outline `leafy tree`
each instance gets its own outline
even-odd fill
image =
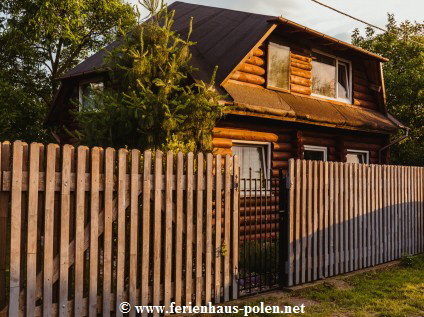
[[[146,0],[141,2],[150,13],[150,19],[139,25],[131,32],[127,34],[123,33],[119,46],[108,55],[107,62],[110,81],[102,93],[98,93],[94,101],[94,106],[75,113],[81,130],[76,132],[81,142],[90,145],[121,147],[127,146],[132,148],[192,151],[211,151],[212,130],[216,122],[223,114],[224,106],[219,104],[220,96],[213,90],[213,77],[211,83],[197,82],[190,75],[194,70],[190,63],[191,58],[190,49],[195,43],[190,41],[190,32],[185,39],[172,30],[174,11],[169,11],[167,6],[158,0]],[[191,20],[187,22],[191,30]]]
[[[8,133],[2,135],[3,128],[0,133],[1,138],[23,138],[27,141],[38,140],[37,136],[46,132],[43,128],[41,120],[29,120],[38,132],[34,134],[20,134],[28,128],[22,125],[26,113],[32,113],[37,119],[45,114],[58,88],[59,83],[57,79],[63,75],[91,53],[99,50],[116,37],[119,28],[129,30],[135,25],[136,17],[133,7],[121,0],[2,0],[0,6],[0,95],[6,95],[11,93],[10,98],[2,99],[1,112],[10,117],[2,119],[14,123],[6,129]],[[6,109],[15,110],[11,112]],[[18,113],[22,114],[21,118]]]
[[[384,56],[391,60],[384,65],[384,73],[387,93],[388,111],[411,129],[410,135],[406,140],[391,149],[392,163],[407,165],[424,165],[424,23],[406,21],[398,24],[395,19],[394,15],[388,14],[387,32],[378,35],[372,28],[367,28],[364,37],[357,28],[352,34],[352,43],[366,49]]]

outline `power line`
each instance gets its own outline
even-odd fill
[[[398,35],[394,33],[389,31],[388,30],[372,24],[360,19],[353,16],[349,14],[339,10],[335,8],[323,3],[317,0],[310,0],[331,10],[350,18],[357,21],[367,25],[371,27],[382,31],[388,33],[395,35]],[[413,42],[422,46],[424,46],[424,43],[419,42],[412,39],[407,39],[412,42]]]

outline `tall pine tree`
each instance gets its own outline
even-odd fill
[[[190,41],[190,32],[185,40],[172,29],[174,14],[162,1],[152,0],[145,0],[141,3],[150,12],[150,18],[135,28],[132,32],[122,35],[119,46],[108,55],[106,63],[110,79],[103,92],[97,93],[91,109],[85,109],[75,114],[80,128],[76,133],[81,143],[91,145],[138,148],[143,150],[150,149],[193,151],[210,151],[212,146],[212,130],[218,120],[223,114],[225,107],[218,102],[222,98],[213,89],[213,77],[210,83],[196,82],[191,76],[194,70],[190,63],[191,58],[190,47],[196,44]],[[191,29],[192,21],[187,21]]]

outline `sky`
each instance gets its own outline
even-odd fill
[[[352,31],[356,28],[363,30],[367,27],[363,24],[341,15],[317,4],[310,0],[182,0],[185,2],[231,9],[276,16],[282,16],[288,19],[344,41],[350,42]],[[333,7],[370,23],[384,28],[387,22],[387,13],[394,13],[397,21],[402,21],[407,19],[413,21],[424,22],[424,0],[319,0],[322,2]],[[127,0],[132,3],[137,4],[138,0]],[[175,1],[169,0],[168,5]]]

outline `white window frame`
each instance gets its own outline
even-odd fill
[[[322,152],[324,153],[324,157],[323,161],[326,162],[328,159],[328,148],[326,147],[320,146],[304,145],[304,151],[313,151]]]
[[[366,156],[366,160],[365,164],[369,164],[369,151],[364,150],[348,149],[347,150],[347,154],[365,154]]]
[[[94,79],[89,79],[83,80],[78,83],[78,95],[79,107],[79,111],[83,110],[82,109],[83,101],[83,95],[82,86],[83,86],[90,83],[102,83],[103,85],[103,90],[105,85],[103,78],[92,78]]]
[[[280,46],[285,47],[288,49],[289,53],[289,60],[288,79],[288,88],[286,89],[269,85],[268,75],[269,77],[270,75],[270,69],[271,65],[270,60],[270,55],[268,51],[267,55],[267,66],[266,85],[267,89],[268,89],[285,92],[290,92],[291,78],[291,51],[290,47],[282,44],[278,44],[277,42],[269,41],[268,44],[268,50],[270,46]]]
[[[232,146],[243,145],[260,145],[265,147],[266,148],[266,152],[262,153],[265,155],[266,153],[265,159],[266,157],[266,166],[262,169],[266,172],[263,173],[266,180],[270,179],[271,159],[271,143],[269,142],[252,141],[240,140],[233,140],[232,142]]]
[[[338,57],[334,55],[330,54],[317,50],[313,49],[312,51],[318,54],[326,56],[335,59],[336,63],[335,75],[336,79],[336,85],[335,90],[336,98],[334,98],[318,94],[313,93],[310,95],[330,100],[338,101],[347,103],[352,104],[353,96],[353,88],[352,75],[353,71],[352,66],[352,62],[348,60]],[[339,61],[345,63],[349,65],[349,96],[346,100],[346,98],[339,98],[338,95],[338,77],[339,65]],[[313,67],[311,71],[311,72],[313,78]],[[311,88],[312,90],[312,85]]]

